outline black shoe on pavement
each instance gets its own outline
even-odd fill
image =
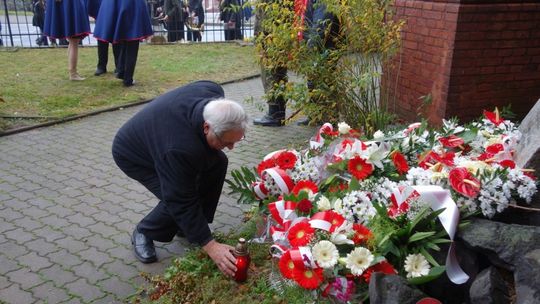
[[[276,127],[283,126],[283,122],[282,119],[278,118],[275,118],[269,115],[264,115],[263,117],[256,119],[253,120],[253,124],[256,125],[267,126],[271,126]]]
[[[106,73],[107,72],[106,70],[101,68],[97,68],[94,74],[95,76],[99,76]]]
[[[133,232],[132,239],[132,243],[134,252],[137,259],[143,263],[152,263],[158,260],[157,259],[155,248],[152,240],[141,233],[135,228]]]

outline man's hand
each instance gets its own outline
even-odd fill
[[[213,240],[201,248],[210,256],[210,257],[218,267],[222,273],[228,276],[234,276],[236,269],[235,262],[236,264],[236,259],[232,253],[234,247],[224,244],[218,242]]]

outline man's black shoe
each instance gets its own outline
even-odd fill
[[[132,239],[132,243],[135,255],[137,259],[143,263],[151,263],[157,261],[157,258],[153,241],[140,232],[139,233],[136,227],[133,232]]]
[[[276,118],[273,117],[269,115],[266,115],[261,118],[255,119],[253,121],[254,126],[255,125],[268,126],[272,126],[276,127],[283,126],[283,122],[282,119]]]
[[[133,80],[129,82],[124,81],[123,83],[124,87],[130,87],[135,85],[137,83]]]
[[[106,73],[107,72],[106,70],[101,68],[97,68],[94,74],[95,76],[99,76]]]
[[[121,73],[115,73],[115,77],[118,79],[124,79],[124,75]]]

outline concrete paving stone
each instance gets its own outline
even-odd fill
[[[144,214],[136,213],[130,210],[125,210],[125,211],[118,214],[118,216],[125,220],[138,222],[146,215]]]
[[[172,255],[179,257],[180,256],[184,256],[186,252],[186,246],[175,238],[172,242],[163,244],[162,248],[167,251]]]
[[[108,185],[109,185],[109,183],[108,181],[103,179],[104,178],[100,178],[93,176],[92,177],[86,178],[85,181],[88,184],[95,187],[104,187]]]
[[[32,180],[25,180],[21,182],[16,185],[24,190],[25,194],[30,198],[34,197],[33,196],[32,192],[42,188],[44,187],[41,184],[37,183]]]
[[[73,205],[69,208],[75,211],[89,217],[94,214],[100,211],[95,206],[87,204],[86,202],[82,201],[81,203],[74,205]]]
[[[123,194],[128,192],[128,188],[127,190],[125,186],[114,184],[110,184],[108,185],[103,187],[103,189],[107,190],[110,193],[119,194]]]
[[[78,276],[86,279],[90,284],[94,285],[98,282],[106,279],[111,277],[111,273],[107,273],[106,269],[102,267],[98,268],[90,262],[87,261],[79,265],[72,267],[71,270]]]
[[[30,292],[24,290],[17,284],[13,284],[8,287],[4,289],[0,289],[0,299],[5,302],[9,304],[23,304],[34,303],[36,300]]]
[[[134,259],[131,245],[128,247],[118,246],[110,249],[105,252],[115,260],[120,260],[127,264],[130,263],[134,262]]]
[[[12,184],[18,184],[23,182],[25,180],[20,177],[15,175],[4,175],[6,176],[1,176],[0,179],[2,182],[6,182]]]
[[[39,208],[34,208],[28,207],[30,208],[19,209],[23,214],[27,216],[28,217],[23,218],[24,219],[30,217],[34,219],[38,219],[45,216],[50,215],[50,212],[43,210]]]
[[[90,247],[85,241],[87,237],[91,236],[91,232],[87,235],[71,236],[66,236],[63,238],[54,241],[54,242],[58,248],[62,248],[72,253],[78,253],[81,251],[89,249]],[[75,226],[77,225],[73,225],[69,227],[70,229],[76,227],[82,231],[86,231],[86,229]],[[73,232],[73,230],[70,231]]]
[[[136,226],[137,222],[133,221],[127,221],[126,220],[119,222],[114,224],[114,226],[117,228],[115,229],[121,232],[119,233],[130,233],[132,232],[134,227]]]
[[[81,196],[85,194],[79,189],[74,188],[70,187],[66,187],[63,191],[63,193],[69,197],[74,198],[79,197]]]
[[[10,281],[9,281],[7,277],[6,277],[4,273],[1,273],[0,278],[0,290],[6,289],[8,287],[14,283]],[[1,300],[0,298],[0,303],[2,303]]]
[[[7,273],[17,270],[22,268],[24,266],[19,265],[16,261],[11,258],[0,253],[0,273],[2,277]]]
[[[24,230],[32,231],[36,229],[38,229],[44,226],[44,224],[40,222],[29,217],[24,217],[26,218],[17,219],[13,221],[13,224],[19,227],[23,227],[26,229]]]
[[[131,284],[125,282],[121,280],[117,277],[112,277],[98,283],[98,286],[103,290],[111,294],[114,294],[116,299],[124,301],[127,298],[135,293],[136,288]]]
[[[34,198],[34,194],[33,193],[26,190],[18,190],[16,191],[11,191],[10,193],[15,197],[21,201],[26,201],[31,199]],[[38,189],[33,189],[36,190]]]
[[[60,265],[55,264],[50,267],[41,270],[37,273],[48,281],[52,282],[55,286],[59,288],[63,287],[67,283],[76,281],[79,277],[71,270],[67,270]]]
[[[118,203],[118,199],[116,198],[113,203],[110,203],[110,197],[108,198],[103,198],[103,201],[96,205],[96,208],[111,215],[115,215],[125,211],[126,209],[122,203]]]
[[[93,224],[86,227],[88,229],[94,234],[97,233],[104,237],[109,237],[112,235],[120,233],[113,225],[107,225],[100,221],[97,221],[97,222]]]
[[[67,300],[71,298],[64,289],[55,287],[51,282],[45,282],[47,283],[31,288],[30,290],[34,297],[40,300],[40,302],[47,303],[59,303]]]
[[[39,221],[52,227],[58,229],[71,225],[66,219],[61,218],[56,215],[48,215],[50,216],[43,217],[39,219]]]
[[[45,257],[49,254],[58,251],[58,249],[56,245],[41,238],[36,238],[38,239],[35,239],[25,243],[25,245],[30,251],[34,251],[35,252],[39,255]]]
[[[76,281],[69,283],[64,286],[68,291],[71,294],[79,298],[84,302],[90,302],[97,299],[104,297],[104,292],[98,288],[88,283],[84,278],[81,278]]]
[[[45,189],[41,189],[33,192],[37,197],[35,197],[27,201],[29,204],[33,206],[41,209],[45,209],[49,207],[54,206],[58,200],[59,197],[61,197],[59,192],[55,190]]]
[[[105,252],[110,249],[116,247],[117,245],[115,242],[100,235],[94,235],[90,236],[85,239],[85,243],[91,247],[95,247],[96,248],[100,251]]]
[[[115,259],[113,262],[103,265],[102,268],[104,270],[109,274],[111,274],[121,279],[126,282],[128,282],[139,275],[139,271],[136,266],[130,265],[126,265],[125,261]]]
[[[69,268],[80,264],[84,262],[79,256],[70,252],[65,249],[62,249],[58,251],[48,255],[49,260],[58,265],[60,265],[65,268]]]
[[[2,227],[0,224],[0,244],[5,243],[3,242],[8,242],[9,240],[2,234],[3,230],[2,231]]]
[[[95,248],[91,247],[91,248],[85,250],[78,253],[78,254],[83,260],[92,262],[96,267],[100,267],[104,264],[109,263],[113,261],[113,258],[111,257],[107,254],[103,252],[99,251]]]
[[[128,232],[130,233],[122,233],[111,236],[110,239],[114,241],[117,244],[124,247],[125,248],[131,248],[131,237],[132,231]],[[134,230],[135,226],[135,224],[133,227]]]
[[[0,245],[0,252],[4,255],[8,257],[13,259],[17,257],[21,256],[27,253],[28,249],[24,246],[18,243],[12,241],[8,241],[1,244]]]
[[[4,233],[11,230],[17,229],[18,227],[13,225],[13,223],[9,222],[4,219],[3,219],[1,220],[0,221],[0,235],[1,233],[3,238],[4,237],[5,239],[5,235],[2,233]]]
[[[35,252],[30,252],[27,254],[16,258],[16,259],[19,263],[20,264],[26,266],[32,270],[34,272],[51,266],[52,265],[51,261],[47,258],[42,257],[36,254],[38,253]]]
[[[13,208],[10,207],[3,209],[1,214],[0,212],[0,218],[2,218],[6,221],[12,221],[16,219],[24,218],[26,216],[20,212],[16,209],[11,209]],[[11,201],[7,201],[11,204],[11,202],[16,203],[16,201],[14,200],[9,200]],[[14,206],[15,208],[19,208],[19,206]]]
[[[124,303],[130,303],[132,302],[121,301],[117,299],[116,299],[114,295],[109,294],[104,297],[99,299],[97,299],[92,301],[92,304],[112,304],[119,303],[117,304]]]
[[[20,285],[22,289],[27,290],[33,287],[44,283],[44,280],[40,276],[36,274],[36,272],[26,267],[10,272],[6,274],[10,281],[14,282]]]
[[[116,212],[102,211],[104,210],[98,209],[101,210],[91,215],[89,218],[93,219],[94,224],[96,223],[100,223],[104,225],[107,225],[111,227],[116,226],[116,224],[124,221],[126,220],[116,214],[118,214],[124,212],[124,208]],[[102,207],[105,208],[105,206]]]
[[[55,205],[46,209],[49,212],[58,216],[62,218],[65,218],[71,215],[76,214],[76,212],[67,208],[61,203],[63,202],[57,202],[59,203]]]
[[[70,179],[65,181],[64,184],[68,187],[79,190],[80,192],[80,188],[84,188],[88,187],[88,184],[87,183],[80,180],[78,179],[80,178],[84,178],[83,174],[80,174],[80,176],[73,173]]]
[[[38,229],[33,230],[32,233],[38,237],[44,239],[46,242],[51,243],[54,241],[65,237],[64,233],[58,230],[53,229],[49,226],[45,226]]]
[[[81,227],[85,228],[90,225],[95,223],[96,221],[95,219],[89,216],[86,216],[82,214],[74,212],[73,214],[65,216],[66,219],[71,223],[75,223]]]
[[[35,236],[31,233],[27,231],[22,228],[19,228],[5,232],[5,236],[9,239],[13,240],[17,243],[19,244],[23,244],[26,242],[35,238]]]

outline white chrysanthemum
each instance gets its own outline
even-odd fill
[[[348,134],[351,129],[351,128],[348,124],[344,122],[340,122],[339,124],[338,122],[338,130],[340,134]]]
[[[406,257],[405,263],[405,270],[407,273],[407,278],[412,278],[417,277],[424,276],[428,274],[430,270],[430,266],[425,257],[421,254],[411,254]]]
[[[340,211],[334,206],[335,211],[339,213],[346,218],[347,221],[354,223],[364,223],[368,222],[376,213],[376,211],[372,204],[370,199],[365,192],[361,191],[353,191],[348,193],[343,197],[342,202],[342,210]]]
[[[331,204],[329,200],[326,196],[322,195],[319,198],[318,202],[317,200],[317,207],[319,211],[326,211],[331,209],[332,208]]]
[[[363,247],[358,247],[348,254],[347,253],[346,262],[346,267],[351,270],[352,275],[361,275],[370,265],[374,258],[373,254],[367,249]]]
[[[376,139],[380,139],[385,137],[384,131],[383,133],[381,130],[377,130],[373,135],[373,138]]]
[[[312,253],[313,257],[319,266],[323,268],[330,268],[334,266],[337,262],[339,257],[339,253],[336,246],[331,242],[326,240],[322,240],[316,244],[312,247]]]

